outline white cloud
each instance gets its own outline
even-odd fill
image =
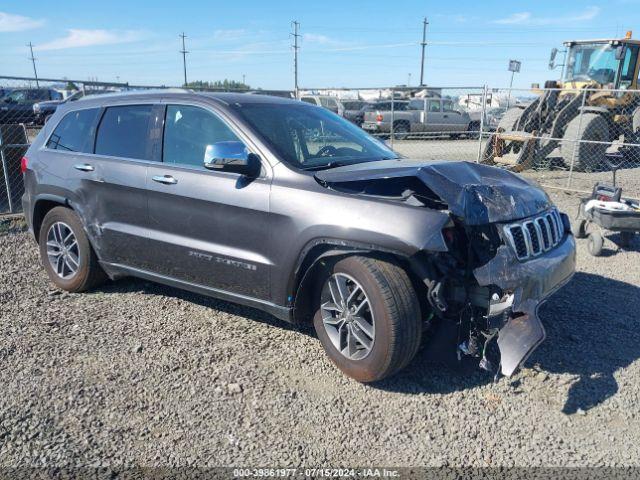
[[[11,14],[4,12],[0,12],[0,32],[14,32],[28,30],[38,28],[44,25],[45,21],[19,15]]]
[[[500,19],[494,21],[493,23],[500,24],[521,24],[530,21],[531,17],[531,12],[522,12],[520,13],[515,13],[507,17]]]
[[[337,46],[342,46],[346,45],[346,43],[329,37],[325,35],[321,34],[310,33],[306,33],[302,35],[303,44],[310,45]]]
[[[98,30],[69,29],[66,36],[41,44],[36,47],[37,50],[54,50],[116,44],[127,43],[139,40],[141,37],[140,33],[135,31],[113,31],[97,29]]]
[[[595,6],[588,7],[582,12],[567,16],[551,17],[541,17],[535,16],[530,12],[521,12],[515,13],[507,17],[496,20],[491,23],[506,25],[540,26],[558,24],[567,24],[573,22],[580,22],[592,20],[600,14],[600,8]]]
[[[220,29],[214,31],[213,36],[214,40],[237,40],[246,36],[248,32],[244,29]]]

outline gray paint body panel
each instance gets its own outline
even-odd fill
[[[62,198],[78,212],[100,259],[112,274],[128,273],[262,308],[284,318],[292,305],[297,271],[305,254],[316,245],[326,243],[360,249],[390,252],[410,259],[422,252],[447,252],[441,229],[451,223],[450,211],[432,209],[383,198],[350,194],[328,188],[328,183],[387,177],[415,176],[429,186],[430,175],[444,174],[431,187],[438,195],[444,192],[451,211],[469,213],[488,193],[509,191],[537,202],[530,210],[537,211],[547,204],[548,198],[534,186],[496,172],[492,177],[490,167],[455,166],[455,161],[440,167],[403,161],[333,170],[319,175],[292,169],[283,163],[231,106],[238,102],[286,103],[296,101],[258,95],[174,93],[164,92],[88,98],[59,107],[28,151],[29,169],[25,176],[25,208],[30,225],[34,206],[39,198]],[[199,105],[219,115],[262,160],[263,170],[258,179],[248,179],[238,174],[214,172],[151,161],[140,161],[54,151],[42,148],[52,129],[68,111],[84,108],[146,103],[162,105],[169,103]],[[505,218],[527,210],[492,203],[487,218],[475,217],[476,224]],[[470,190],[455,183],[456,172],[461,172],[460,181],[472,177],[477,184],[490,177],[495,183],[484,189],[479,185]],[[156,175],[172,175],[178,182],[174,185],[164,185],[151,180]],[[91,172],[81,172],[72,167],[78,163],[90,163],[96,168]],[[501,195],[491,198],[499,203]]]

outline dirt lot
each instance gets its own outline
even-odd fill
[[[579,271],[569,285],[550,299],[541,312],[549,337],[515,377],[494,382],[489,374],[434,356],[434,341],[427,342],[413,363],[397,377],[374,386],[363,386],[342,376],[327,360],[318,341],[308,332],[299,332],[257,311],[136,280],[123,280],[87,294],[68,294],[53,290],[38,262],[36,247],[19,224],[2,223],[0,229],[0,466],[35,465],[238,465],[265,466],[424,465],[525,466],[640,465],[640,315],[640,241],[635,240],[631,251],[607,250],[605,257],[593,258],[586,253],[584,239],[579,241]],[[561,208],[574,211],[576,197],[553,193]]]

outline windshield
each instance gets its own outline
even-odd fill
[[[619,62],[615,56],[616,48],[608,44],[576,44],[570,48],[567,65],[566,81],[595,81],[601,84],[611,83],[615,82]]]
[[[296,169],[315,170],[371,161],[400,158],[383,143],[372,137],[348,121],[325,109],[307,105],[302,103],[296,104],[236,104],[237,111],[267,142],[279,155],[283,161]]]

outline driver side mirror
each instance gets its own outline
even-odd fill
[[[618,45],[620,46],[616,47],[615,54],[615,59],[618,60],[622,60],[625,56],[626,50],[624,45]]]
[[[207,145],[205,152],[204,167],[209,170],[237,173],[246,176],[254,178],[260,175],[261,165],[259,158],[256,154],[250,153],[244,144],[239,141],[223,141],[211,145]]]

